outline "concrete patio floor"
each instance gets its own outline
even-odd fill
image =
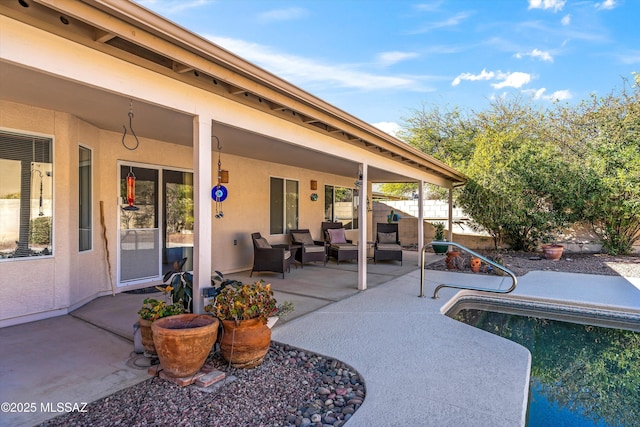
[[[279,301],[292,300],[297,310],[284,321],[278,322],[272,331],[274,340],[339,359],[355,368],[366,380],[367,395],[363,404],[347,425],[354,426],[432,425],[443,426],[505,426],[524,425],[530,365],[530,353],[519,345],[455,321],[443,315],[441,310],[457,295],[474,293],[443,289],[438,300],[428,298],[439,283],[466,283],[475,285],[506,286],[502,278],[427,270],[425,285],[426,298],[418,298],[420,274],[415,253],[409,253],[402,267],[389,263],[368,266],[369,289],[361,293],[356,288],[356,266],[351,264],[319,266],[308,265],[291,271],[283,281],[278,275],[258,274],[249,280],[248,272],[227,275],[243,281],[262,278],[271,283]],[[34,403],[35,411],[28,413],[0,413],[0,426],[31,426],[58,415],[46,403],[69,402],[90,402],[149,378],[146,370],[127,363],[133,351],[131,339],[137,311],[147,294],[120,294],[97,299],[66,316],[0,329],[0,402]],[[532,272],[520,278],[518,288],[509,298],[534,299],[624,312],[637,317],[640,330],[640,292],[637,278],[544,272]]]

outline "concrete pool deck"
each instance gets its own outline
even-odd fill
[[[470,294],[452,289],[442,289],[438,301],[429,297],[439,283],[467,283],[472,285],[509,286],[509,280],[500,277],[425,270],[425,298],[419,298],[420,272],[417,267],[412,271],[363,292],[355,292],[336,302],[328,302],[320,307],[309,305],[309,311],[289,321],[277,324],[273,331],[274,340],[338,359],[350,365],[364,377],[367,389],[366,401],[346,425],[353,426],[403,426],[407,425],[472,426],[482,425],[503,426],[524,425],[530,365],[530,352],[517,344],[453,320],[441,313],[455,296]],[[0,376],[0,402],[27,402],[92,401],[148,378],[145,370],[133,370],[126,362],[132,348],[130,341],[71,315],[0,329]],[[550,272],[532,272],[519,278],[518,288],[508,297],[551,301],[614,310],[640,316],[640,279]],[[0,425],[33,425],[58,414],[46,413],[24,414],[0,413]],[[93,310],[95,316],[114,316],[106,310]]]

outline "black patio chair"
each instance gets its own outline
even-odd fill
[[[322,232],[325,239],[325,244],[327,247],[327,256],[336,259],[338,265],[340,261],[349,260],[357,260],[358,256],[358,246],[353,244],[352,240],[346,239],[343,224],[339,222],[322,222]]]
[[[295,248],[295,260],[301,263],[302,267],[306,263],[318,261],[322,261],[326,266],[326,250],[324,241],[319,241],[313,240],[309,229],[294,229],[290,231],[290,236],[292,248],[292,252]]]
[[[284,244],[270,245],[266,239],[262,237],[260,233],[256,232],[251,234],[254,250],[254,257],[253,266],[250,275],[252,277],[253,272],[260,272],[265,271],[282,273],[283,280],[286,272],[290,271],[290,266],[293,260],[291,256],[291,252],[288,244]]]
[[[385,260],[399,260],[402,266],[403,255],[398,233],[398,224],[394,223],[377,223],[377,229],[374,250],[374,262]]]

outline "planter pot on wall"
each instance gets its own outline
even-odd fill
[[[546,259],[551,260],[559,260],[561,257],[563,253],[563,246],[558,244],[552,244],[548,245],[544,245],[542,248]]]
[[[182,314],[158,319],[152,323],[153,339],[159,359],[165,373],[172,377],[188,377],[197,373],[204,364],[211,351],[217,337],[219,322],[217,318],[209,315],[187,314]]]
[[[229,362],[234,368],[252,368],[261,364],[269,349],[271,338],[271,329],[259,319],[240,320],[239,321],[229,320],[223,320],[222,323],[224,332],[220,344],[220,348],[223,358]]]
[[[432,247],[434,251],[434,253],[439,254],[443,254],[447,253],[448,249],[448,245],[446,244],[440,245],[436,245],[432,244]]]

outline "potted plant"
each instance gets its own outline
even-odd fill
[[[444,232],[445,224],[442,222],[436,222],[432,224],[435,230],[433,241],[446,241],[444,236]],[[446,253],[448,249],[448,245],[437,245],[431,244],[435,254],[442,254]]]
[[[563,251],[563,245],[559,244],[544,244],[542,248],[545,258],[549,260],[558,260],[562,257]]]
[[[142,339],[142,343],[146,351],[151,355],[157,355],[153,339],[153,335],[151,327],[152,323],[156,320],[165,317],[184,313],[184,308],[181,300],[174,304],[167,304],[166,301],[153,298],[147,298],[143,300],[143,305],[138,312],[139,318],[138,323],[140,330]],[[166,299],[168,294],[171,290],[169,286],[163,288],[157,287],[158,290],[162,291]]]
[[[251,368],[257,366],[262,362],[268,351],[271,339],[271,331],[267,324],[269,317],[276,315],[283,315],[285,311],[290,311],[294,308],[290,302],[278,306],[270,285],[261,280],[251,284],[236,284],[228,285],[217,294],[214,301],[205,307],[206,311],[214,314],[222,323],[224,332],[220,343],[221,355],[235,368]]]

